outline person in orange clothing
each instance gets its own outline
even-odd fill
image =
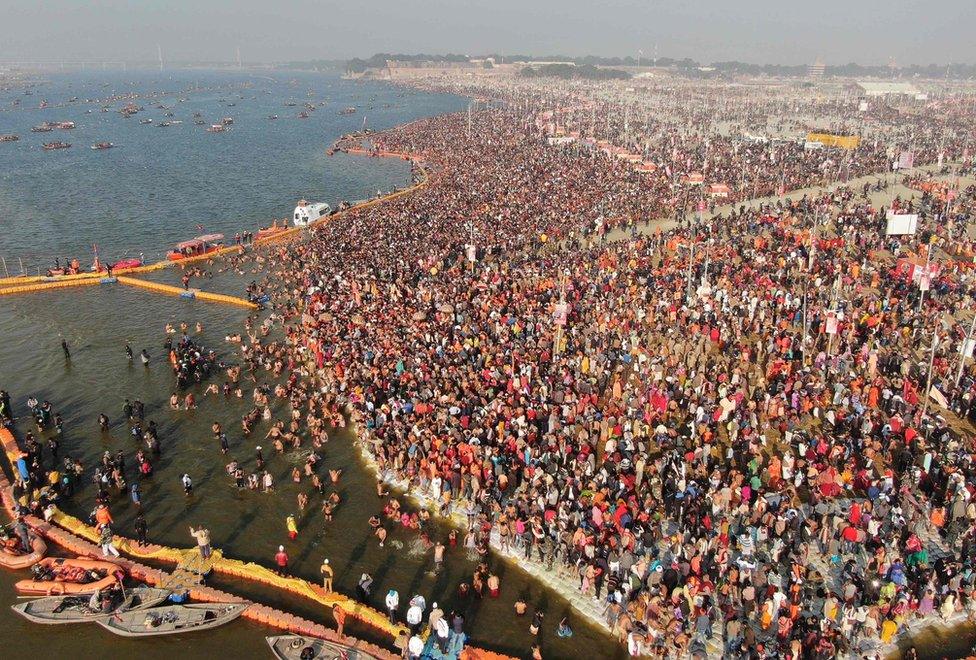
[[[96,526],[109,525],[113,524],[114,521],[107,506],[101,503],[96,509],[95,514]]]

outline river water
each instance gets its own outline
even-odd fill
[[[16,414],[25,416],[27,396],[50,401],[65,421],[62,453],[81,458],[90,472],[104,451],[124,450],[132,482],[136,447],[120,414],[124,397],[141,400],[161,431],[162,455],[153,478],[141,484],[151,540],[184,548],[193,544],[186,527],[205,524],[212,530],[215,545],[234,557],[271,565],[278,544],[286,545],[292,573],[315,580],[323,557],[331,559],[338,591],[352,594],[362,571],[376,578],[372,604],[380,609],[386,589],[397,588],[404,604],[416,592],[446,609],[462,609],[475,644],[525,658],[531,643],[527,620],[513,616],[513,602],[520,596],[548,613],[541,641],[545,657],[619,657],[623,655],[607,634],[571,616],[576,633],[570,640],[555,637],[554,626],[569,609],[568,603],[511,563],[492,558],[502,584],[500,599],[458,601],[456,584],[469,578],[477,562],[459,549],[449,552],[444,571],[433,574],[431,553],[417,549],[417,534],[392,530],[385,548],[379,548],[366,521],[384,504],[375,494],[374,478],[353,447],[349,431],[335,432],[324,451],[324,469],[343,469],[337,491],[343,499],[332,522],[323,522],[318,495],[303,514],[296,506],[299,487],[288,476],[305,454],[294,452],[274,457],[263,425],[246,441],[238,423],[250,400],[201,395],[197,411],[170,411],[167,400],[175,384],[163,354],[164,323],[203,324],[194,338],[232,363],[236,352],[225,336],[242,330],[246,310],[166,296],[122,286],[104,285],[0,299],[0,387],[12,393]],[[326,157],[323,150],[338,136],[362,125],[362,111],[376,129],[464,107],[463,98],[409,93],[381,85],[349,83],[327,75],[289,74],[275,81],[245,74],[203,73],[161,75],[157,73],[56,78],[30,96],[8,93],[0,99],[0,133],[21,133],[21,142],[0,144],[0,256],[46,268],[55,256],[81,256],[92,242],[110,259],[141,252],[154,257],[172,243],[197,234],[196,227],[232,233],[287,214],[298,197],[331,201],[359,198],[408,183],[410,169],[402,162],[346,156]],[[17,601],[11,585],[20,576],[0,574],[0,635],[5,657],[128,656],[207,658],[222,652],[263,658],[263,636],[274,632],[242,620],[205,635],[133,642],[120,640],[95,627],[69,628],[33,626],[14,618],[5,605]],[[52,106],[75,95],[83,99],[121,90],[147,92],[162,89],[175,91],[163,101],[185,123],[163,129],[137,123],[144,114],[163,119],[153,100],[142,99],[147,111],[128,119],[81,102],[43,110],[22,108],[45,97]],[[256,444],[262,444],[278,486],[274,494],[237,490],[223,468],[232,456],[253,470]],[[305,601],[219,578],[214,585],[328,623],[330,615]],[[254,273],[216,275],[201,288],[238,294]],[[192,112],[201,112],[208,121],[234,115],[233,130],[211,135],[192,123]],[[118,532],[132,537],[133,505],[123,497],[112,504]],[[29,126],[58,119],[76,121],[74,132],[30,134]],[[93,507],[94,488],[88,484],[66,508],[82,518]],[[216,420],[228,431],[231,453],[222,457],[209,431]],[[329,101],[306,120],[294,119],[305,98]],[[124,343],[153,356],[148,368],[125,359]],[[39,144],[57,138],[74,143],[72,150],[43,152]],[[298,515],[300,531],[297,541],[286,539],[286,514]],[[194,496],[185,498],[179,481],[185,471],[194,480]],[[389,645],[372,631],[352,625],[350,633]],[[121,145],[102,153],[86,148],[101,139]],[[100,433],[96,419],[102,411],[112,419],[109,433]],[[354,115],[338,115],[336,110],[353,105],[365,109]],[[63,337],[73,353],[66,361],[59,346]],[[31,427],[23,417],[17,424],[21,434]],[[11,106],[12,98],[22,98],[21,108]]]

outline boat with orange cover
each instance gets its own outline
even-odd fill
[[[208,234],[177,244],[174,250],[168,251],[167,256],[170,261],[178,261],[215,252],[223,248],[222,239],[224,238],[223,234]]]
[[[32,535],[30,552],[26,552],[22,547],[20,540],[15,536],[0,540],[0,566],[15,570],[28,568],[42,560],[47,550],[46,544],[41,537]]]
[[[33,579],[19,581],[14,585],[19,593],[35,595],[89,594],[112,585],[123,578],[125,574],[124,570],[116,564],[106,561],[86,559],[54,558],[43,559],[31,568]]]

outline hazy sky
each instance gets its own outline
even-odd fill
[[[367,56],[375,52],[422,52],[635,55],[640,48],[648,59],[657,47],[660,56],[691,57],[706,62],[731,59],[760,63],[806,64],[819,57],[828,63],[885,64],[893,56],[899,64],[919,63],[976,62],[976,0],[576,0],[0,0],[0,60],[104,59],[155,60],[157,42],[168,60],[233,60],[239,44],[244,61],[271,61]]]

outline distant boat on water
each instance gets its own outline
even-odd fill
[[[114,147],[114,144],[110,142],[99,142],[91,145],[91,150],[104,150],[109,149]]]
[[[71,144],[59,141],[54,142],[46,143],[42,146],[44,150],[53,150],[66,149],[71,147]]]

